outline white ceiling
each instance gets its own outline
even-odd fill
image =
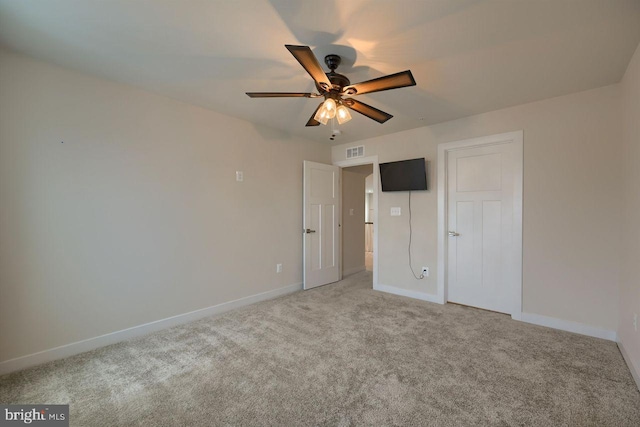
[[[146,1],[50,0],[44,1],[0,0],[0,43],[13,50],[57,64],[132,85],[207,108],[329,144],[330,128],[323,126],[307,129],[304,125],[320,101],[316,99],[249,99],[245,91],[314,91],[312,80],[285,48],[285,44],[310,45],[320,60],[328,53],[343,55],[343,64],[338,70],[354,83],[411,68],[418,86],[364,95],[358,99],[396,116],[383,125],[355,113],[353,121],[341,126],[342,133],[333,143],[343,143],[436,123],[619,82],[640,39],[640,0],[424,0],[367,1],[363,0],[260,0],[196,1],[150,0]]]

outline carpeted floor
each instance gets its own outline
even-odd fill
[[[371,272],[362,272],[339,283],[246,307],[218,317],[210,318],[16,373],[0,377],[0,403],[71,403],[71,426],[176,426],[241,425],[245,426],[366,425],[447,426],[510,425],[557,426],[640,426],[640,395],[615,343],[512,321],[508,316],[455,305],[436,305],[371,290]]]

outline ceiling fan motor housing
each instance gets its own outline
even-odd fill
[[[336,73],[332,71],[333,72],[327,73],[327,75],[329,79],[332,84],[334,90],[341,92],[343,87],[350,85],[350,80],[345,76],[341,74]]]
[[[350,85],[350,80],[345,76],[334,71],[340,65],[341,61],[341,56],[334,54],[329,55],[325,56],[324,62],[330,70],[330,72],[326,74],[328,78],[332,85],[331,89],[336,91],[341,92],[343,87]]]

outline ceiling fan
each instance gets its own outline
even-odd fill
[[[248,97],[255,98],[297,97],[315,98],[324,97],[324,101],[319,105],[305,126],[317,126],[321,124],[326,124],[329,119],[336,118],[340,124],[352,119],[348,109],[353,110],[380,123],[384,123],[394,116],[350,97],[357,95],[417,85],[410,70],[397,73],[354,84],[345,76],[334,72],[341,62],[341,57],[334,54],[327,55],[324,60],[331,72],[325,73],[317,59],[308,46],[284,45],[314,80],[318,93],[284,92],[247,92]]]

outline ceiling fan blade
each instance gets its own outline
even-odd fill
[[[393,116],[380,110],[361,102],[357,101],[353,99],[348,99],[343,102],[346,106],[353,110],[370,118],[382,124],[393,117]]]
[[[328,78],[317,59],[309,47],[307,46],[284,45],[314,80],[318,86],[327,91],[331,86],[331,83]]]
[[[355,84],[347,86],[343,89],[343,92],[349,95],[357,95],[374,92],[416,85],[416,83],[410,70],[405,71]]]
[[[309,127],[310,126],[319,126],[321,123],[314,119],[314,117],[320,108],[322,107],[323,103],[320,103],[311,116],[305,126]]]
[[[310,93],[305,93],[283,92],[247,92],[246,94],[252,98],[268,98],[291,97],[305,97],[309,98],[313,95]]]

